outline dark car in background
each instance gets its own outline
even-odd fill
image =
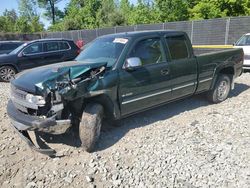
[[[24,42],[18,41],[0,41],[0,55],[3,54],[7,54],[14,50],[15,49],[23,44],[24,44]]]
[[[0,56],[0,81],[8,82],[14,77],[16,73],[23,71],[21,70],[30,69],[36,67],[47,65],[60,62],[73,60],[80,52],[80,50],[72,40],[60,39],[41,39],[25,43],[14,50],[8,54]]]

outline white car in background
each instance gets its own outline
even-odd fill
[[[234,45],[234,48],[242,48],[244,52],[244,58],[243,69],[247,69],[250,70],[250,33],[246,33],[248,34],[244,34]]]

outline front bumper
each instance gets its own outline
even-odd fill
[[[68,120],[57,120],[54,118],[41,118],[25,114],[19,111],[14,105],[12,101],[9,101],[7,107],[7,113],[11,120],[12,124],[13,127],[21,138],[27,143],[30,148],[34,150],[43,154],[51,156],[55,155],[55,150],[51,149],[43,149],[36,146],[31,139],[28,133],[28,131],[36,131],[47,132],[53,134],[61,134],[65,132],[71,125],[71,120],[67,119]]]

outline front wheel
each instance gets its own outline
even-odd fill
[[[220,75],[215,85],[214,89],[213,89],[207,93],[208,98],[211,102],[215,103],[219,103],[227,99],[228,96],[231,89],[231,80],[229,76],[230,75]]]
[[[82,143],[82,146],[85,151],[89,152],[93,151],[95,145],[98,139],[100,134],[103,116],[103,107],[99,104],[88,104],[85,109],[82,115],[82,117],[79,128],[79,133],[80,139]]]
[[[12,80],[15,76],[16,75],[16,71],[13,67],[9,66],[4,66],[0,67],[0,81],[8,82]]]

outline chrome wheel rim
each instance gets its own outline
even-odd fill
[[[228,82],[224,80],[225,81],[220,82],[219,86],[218,87],[218,95],[219,99],[223,100],[227,95],[228,91]]]
[[[0,70],[0,76],[3,81],[9,81],[13,79],[15,75],[15,71],[11,68],[3,68],[1,69]]]

